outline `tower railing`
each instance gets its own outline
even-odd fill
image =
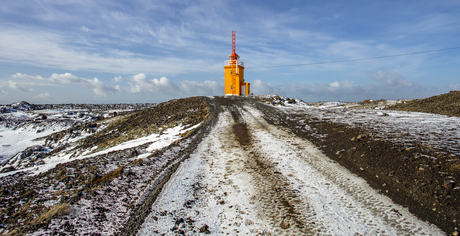
[[[225,66],[235,65],[236,63],[236,61],[234,60],[226,60],[225,62]],[[238,61],[238,65],[244,67],[244,62],[240,61]]]

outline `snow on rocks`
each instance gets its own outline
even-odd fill
[[[136,203],[143,202],[142,195],[146,190],[149,185],[155,184],[155,180],[162,177],[160,174],[169,166],[179,161],[177,158],[181,152],[189,145],[193,137],[190,137],[163,151],[155,153],[141,159],[129,159],[123,158],[125,162],[121,161],[117,158],[110,158],[118,151],[115,151],[105,154],[100,154],[96,157],[101,160],[108,158],[113,159],[108,163],[118,160],[118,163],[114,166],[122,166],[117,169],[109,171],[101,169],[105,165],[98,165],[103,174],[98,177],[93,178],[91,188],[87,189],[80,189],[77,193],[79,200],[71,206],[70,214],[57,217],[51,220],[48,226],[32,234],[33,235],[47,235],[51,233],[61,232],[85,234],[99,233],[103,235],[112,235],[121,231],[125,225]],[[142,148],[146,151],[150,143],[145,143]],[[105,155],[107,158],[101,158],[100,155]],[[98,183],[106,183],[99,186]],[[138,151],[142,154],[142,149]]]
[[[260,96],[256,96],[259,100],[265,103],[277,106],[282,105],[280,106],[285,106],[289,107],[296,106],[298,107],[311,106],[300,99],[289,98],[287,97],[276,95],[258,95]]]
[[[156,104],[49,104],[41,105],[31,104],[23,101],[9,105],[0,106],[0,162],[6,161],[27,147],[35,145],[45,145],[43,140],[39,140],[53,133],[62,131],[70,128],[74,126],[96,121],[131,111],[153,106]]]
[[[9,168],[13,167],[17,170],[0,174],[0,177],[13,174],[21,171],[30,172],[31,175],[36,175],[52,169],[57,165],[79,159],[90,158],[109,153],[141,146],[145,144],[149,144],[146,150],[148,152],[144,156],[155,151],[171,144],[181,138],[180,133],[188,132],[197,128],[200,124],[186,128],[181,125],[167,129],[161,135],[157,134],[153,134],[148,136],[133,140],[131,140],[111,148],[91,154],[85,155],[86,152],[76,157],[71,154],[63,154],[59,153],[43,159],[40,159],[44,162],[30,167],[19,166],[17,163],[21,161],[20,156],[10,159],[11,165],[5,165],[4,168]],[[32,157],[32,161],[37,160]],[[32,156],[28,155],[29,159]]]
[[[454,153],[460,153],[460,117],[454,117],[427,113],[385,110],[385,111],[369,109],[352,109],[336,107],[337,108],[293,107],[288,109],[284,109],[285,112],[295,114],[305,114],[310,118],[318,119],[320,121],[327,121],[355,126],[362,127],[368,130],[374,138],[388,140],[398,143],[407,144],[409,149],[414,140],[426,146]]]
[[[0,124],[0,162],[5,161],[11,158],[26,147],[29,147],[35,145],[44,145],[44,140],[38,140],[53,133],[69,128],[74,124],[70,121],[52,121],[52,120],[44,122],[31,122],[30,119],[23,120],[13,119],[9,117],[4,119]]]

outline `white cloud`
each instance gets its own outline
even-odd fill
[[[128,91],[128,92],[133,93],[138,93],[142,92],[142,87],[140,85],[133,83],[129,82],[127,83],[131,86],[129,90]]]
[[[166,78],[167,77],[162,77],[159,79],[155,78],[151,80],[147,79],[146,75],[143,73],[134,76],[130,79],[136,84],[135,89],[131,89],[132,93],[134,91],[139,92],[142,90],[139,88],[144,88],[149,91],[152,92],[167,94],[180,94],[180,90],[178,86],[172,81]]]
[[[19,78],[29,80],[38,80],[50,82],[55,84],[60,84],[79,85],[86,88],[92,89],[94,94],[97,96],[106,96],[110,93],[120,91],[120,87],[118,86],[115,87],[106,85],[101,81],[97,78],[89,79],[83,78],[73,75],[69,73],[60,74],[54,73],[48,78],[44,78],[40,76],[32,76],[19,73],[17,73],[11,77],[15,78]],[[10,80],[9,85],[10,89],[16,89],[26,91],[26,89],[20,86],[15,82]],[[30,88],[29,91],[33,91]]]
[[[304,85],[298,84],[290,84],[291,91],[298,94],[309,95],[321,96],[342,97],[353,95],[362,94],[364,91],[361,86],[353,81],[344,80],[346,81],[336,81],[332,83],[313,83]]]
[[[86,79],[83,79],[71,74],[72,73],[67,73],[61,74],[53,73],[49,79],[52,81],[58,81],[65,84],[74,84],[85,83],[84,80]]]
[[[331,83],[306,83],[302,84],[296,83],[286,83],[278,85],[273,85],[260,80],[256,80],[251,83],[251,91],[255,94],[277,94],[290,97],[297,97],[310,100],[310,101],[335,100],[357,101],[371,98],[378,99],[383,98],[388,99],[411,98],[418,97],[428,89],[403,77],[394,71],[379,71],[377,72],[368,72],[368,77],[372,79],[373,83],[359,84],[354,81],[346,80],[340,81],[338,80]],[[460,88],[460,84],[456,85],[451,85],[452,89]]]
[[[183,91],[187,94],[198,95],[220,95],[222,94],[224,90],[224,86],[221,84],[215,81],[206,81],[202,83],[199,83],[195,81],[191,81],[185,80],[180,83],[180,86],[182,90]]]
[[[92,88],[95,95],[96,94],[98,96],[102,96],[106,97],[110,92],[114,92],[118,91],[118,89],[114,87],[105,85],[98,79],[96,78],[91,79],[93,80],[86,80],[88,87]]]
[[[389,71],[388,71],[367,72],[367,76],[375,81],[380,82],[384,85],[394,87],[412,87],[417,86],[416,84],[411,81],[404,78],[396,72],[391,70]]]
[[[93,47],[92,43],[84,40],[77,43],[89,46],[85,47],[74,46],[74,38],[68,38],[69,36],[50,33],[41,30],[27,29],[18,30],[1,27],[2,35],[0,39],[0,61],[17,63],[39,67],[50,68],[56,68],[72,70],[82,70],[108,72],[112,73],[133,74],[139,71],[143,71],[154,74],[177,74],[196,71],[207,72],[215,70],[221,66],[214,65],[204,61],[205,57],[199,58],[194,57],[193,59],[185,57],[180,58],[169,54],[161,56],[157,55],[147,55],[139,53],[122,53],[121,57],[119,51],[102,47]],[[99,44],[105,42],[95,42]]]
[[[115,76],[113,80],[111,81],[115,82],[118,82],[122,81],[122,77],[120,76],[116,77]]]
[[[49,93],[42,93],[38,95],[37,94],[36,98],[42,101],[50,101],[51,97],[51,94]]]
[[[144,73],[140,73],[131,77],[128,83],[130,86],[129,93],[138,93],[145,92],[162,94],[167,95],[175,95],[184,96],[189,95],[193,96],[200,95],[218,95],[223,94],[224,90],[223,85],[215,81],[204,81],[203,83],[199,83],[195,81],[190,81],[186,80],[179,83],[175,83],[174,81],[170,80],[165,77],[150,79],[149,80]]]
[[[460,90],[460,83],[458,84],[451,84],[449,87],[454,90]]]
[[[26,92],[30,92],[34,90],[32,89],[27,89],[16,82],[11,80],[8,81],[9,85],[10,90],[11,89],[18,90]]]
[[[89,79],[81,78],[70,73],[59,74],[54,73],[48,78],[44,78],[40,76],[32,76],[25,74],[17,73],[11,77],[35,81],[39,80],[54,83],[50,85],[62,84],[79,85],[83,87],[92,89],[94,94],[97,96],[102,96],[106,97],[109,93],[120,92],[139,93],[143,92],[170,95],[178,95],[182,96],[187,95],[220,95],[223,91],[223,85],[215,81],[205,81],[202,83],[187,80],[177,83],[165,77],[150,79],[143,73],[132,76],[127,83],[130,87],[128,88],[122,88],[120,85],[114,86],[105,85],[102,81],[97,78]],[[10,88],[26,90],[15,82],[11,81],[10,84]],[[123,78],[119,77],[115,77],[112,81],[120,82]]]
[[[253,93],[256,95],[263,95],[272,94],[276,94],[277,92],[275,88],[272,84],[263,82],[260,80],[254,80],[251,84],[251,93]]]
[[[14,78],[18,78],[30,80],[41,80],[39,81],[48,80],[40,76],[32,76],[20,73],[17,73],[11,76]]]
[[[89,32],[89,29],[87,27],[83,26],[79,29],[81,29],[81,31],[85,32]]]

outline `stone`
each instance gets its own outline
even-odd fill
[[[446,180],[443,185],[445,189],[446,188],[448,190],[450,190],[454,188],[455,182],[452,180]]]
[[[209,226],[205,224],[205,225],[200,228],[200,232],[203,233],[207,234],[211,234],[211,232],[209,230]]]
[[[280,225],[280,226],[282,229],[286,229],[290,227],[290,225],[288,221],[284,220],[283,220]]]

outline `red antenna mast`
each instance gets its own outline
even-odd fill
[[[235,54],[235,31],[232,31],[232,54]]]

